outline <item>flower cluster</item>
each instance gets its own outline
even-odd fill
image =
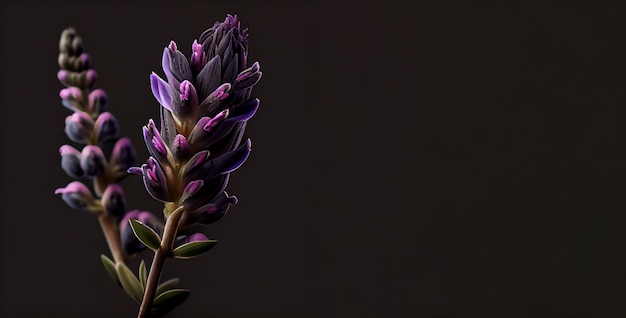
[[[58,79],[67,87],[60,94],[64,105],[74,113],[66,118],[65,132],[71,140],[84,146],[81,151],[67,144],[60,148],[62,169],[74,179],[88,178],[93,180],[93,191],[80,181],[75,181],[56,191],[70,207],[97,215],[113,257],[101,256],[102,263],[109,274],[140,306],[138,318],[162,316],[186,300],[191,291],[174,287],[178,282],[177,277],[160,283],[161,271],[166,258],[187,259],[196,257],[210,250],[218,242],[196,232],[199,225],[211,224],[221,219],[238,199],[226,192],[229,176],[245,162],[251,152],[251,142],[243,137],[248,120],[253,117],[259,106],[259,100],[251,97],[251,89],[262,78],[258,61],[248,67],[247,29],[242,29],[237,17],[228,15],[223,22],[217,22],[193,42],[189,59],[184,55],[173,41],[164,49],[162,59],[164,79],[155,73],[150,75],[150,85],[154,96],[161,106],[159,128],[151,118],[143,129],[143,138],[151,157],[141,167],[131,167],[135,154],[129,138],[120,138],[118,121],[106,110],[107,98],[103,90],[93,88],[98,75],[91,67],[90,56],[83,52],[81,39],[72,28],[65,30],[61,36]],[[163,218],[159,218],[149,212],[138,210],[127,211],[123,188],[117,183],[129,173],[141,175],[147,192],[155,199],[164,203]],[[149,271],[142,259],[137,276],[126,264],[127,257],[148,248],[155,253]]]
[[[161,126],[159,130],[151,119],[143,129],[144,140],[151,155],[146,163],[139,167],[130,168],[129,172],[142,175],[146,190],[157,200],[178,206],[183,205],[185,211],[179,227],[183,228],[196,224],[208,224],[220,220],[231,205],[238,201],[224,191],[228,182],[229,174],[243,164],[250,152],[250,140],[241,141],[247,121],[253,116],[259,105],[259,99],[250,98],[252,88],[260,80],[259,62],[247,68],[247,30],[241,28],[237,17],[228,15],[223,23],[216,22],[214,26],[205,31],[192,43],[190,59],[184,56],[173,41],[163,50],[162,65],[166,80],[153,73],[150,77],[151,87],[154,96],[161,106]]]
[[[127,175],[127,170],[135,161],[135,151],[128,137],[120,138],[120,129],[117,120],[111,113],[106,111],[108,100],[105,91],[94,87],[98,76],[92,65],[90,56],[84,52],[82,41],[73,28],[68,28],[62,32],[59,46],[60,52],[58,60],[60,69],[56,77],[67,87],[60,91],[61,103],[73,113],[65,119],[65,132],[70,140],[85,147],[80,150],[70,145],[60,146],[61,163],[62,169],[71,177],[76,179],[87,178],[93,180],[93,192],[81,181],[73,181],[66,186],[55,191],[71,208],[90,212],[96,215],[106,214],[112,216],[118,227],[127,214],[124,192],[118,182]],[[127,238],[135,241],[126,245],[135,247],[136,237],[132,235]],[[127,254],[133,254],[141,248],[126,249]],[[110,153],[105,154],[105,149],[109,149]]]

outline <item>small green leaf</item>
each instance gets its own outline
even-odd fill
[[[145,245],[151,249],[155,251],[159,249],[161,243],[161,239],[157,233],[151,228],[145,224],[141,222],[131,218],[130,217],[129,222],[136,237]]]
[[[147,275],[148,275],[146,267],[145,262],[142,260],[139,267],[139,279],[141,284],[142,290],[146,291],[145,290],[145,289],[147,282]]]
[[[169,312],[182,303],[189,297],[190,291],[186,289],[173,289],[164,292],[157,296],[154,301],[152,310],[151,314],[154,316],[159,316]]]
[[[130,297],[134,299],[137,303],[141,303],[143,296],[143,290],[141,284],[137,278],[127,266],[123,263],[118,263],[116,267],[118,276],[121,284],[124,289]]]
[[[181,259],[188,259],[193,258],[202,254],[206,252],[212,248],[217,242],[217,240],[208,240],[204,241],[196,241],[187,243],[182,245],[178,247],[172,251],[172,255],[176,258]]]
[[[113,261],[103,254],[101,256],[101,260],[106,270],[116,283],[120,283],[118,275],[116,271],[115,264]]]
[[[178,278],[173,278],[164,282],[158,286],[156,291],[156,295],[159,295],[164,292],[168,290],[173,288],[175,286],[180,282],[180,279]]]

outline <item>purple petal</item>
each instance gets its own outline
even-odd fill
[[[126,171],[130,174],[139,175],[143,175],[143,171],[142,171],[141,167],[131,167]]]
[[[229,113],[228,109],[225,110],[219,113],[214,117],[209,119],[203,127],[203,130],[207,132],[211,131],[213,127],[217,125],[220,122],[227,117]]]
[[[198,75],[196,79],[198,84],[198,88],[200,99],[204,99],[209,95],[220,85],[221,79],[221,59],[219,55],[217,55],[206,63]]]
[[[180,200],[184,202],[186,199],[193,195],[204,185],[204,181],[202,180],[196,180],[189,182],[183,191]]]
[[[154,96],[161,105],[165,108],[171,111],[172,110],[171,105],[171,99],[169,91],[169,85],[155,73],[150,74],[151,89]]]

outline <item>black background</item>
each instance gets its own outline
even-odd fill
[[[228,13],[237,13],[249,31],[250,60],[259,60],[264,75],[252,94],[261,98],[261,107],[248,126],[247,134],[253,141],[252,157],[232,176],[228,191],[241,199],[224,220],[206,229],[210,237],[221,241],[214,250],[196,260],[167,262],[164,277],[178,276],[193,295],[171,317],[257,318],[278,317],[625,317],[626,313],[626,50],[624,43],[626,4],[622,1],[517,1],[331,2],[293,1],[90,1],[9,1],[0,6],[0,144],[1,148],[0,237],[1,276],[0,317],[135,317],[137,306],[113,283],[100,264],[99,254],[109,252],[94,217],[69,209],[53,191],[71,181],[60,168],[59,146],[69,142],[62,130],[68,111],[61,106],[58,91],[63,87],[56,79],[59,34],[67,25],[77,28],[100,76],[97,84],[110,95],[110,111],[120,120],[123,134],[133,138],[140,164],[148,157],[139,130],[149,119],[158,117],[158,105],[151,95],[148,77],[152,70],[160,74],[161,49],[173,39],[186,55],[194,38]],[[139,178],[124,180],[129,207],[159,212],[161,207],[145,193]]]

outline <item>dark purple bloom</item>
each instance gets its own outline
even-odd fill
[[[165,162],[169,161],[168,156],[171,156],[165,142],[162,137],[153,120],[151,118],[148,124],[143,127],[143,132],[144,140],[148,150],[153,157],[157,159],[161,162]]]
[[[117,184],[113,183],[106,187],[101,199],[102,204],[106,213],[115,217],[119,219],[125,214],[126,210],[126,202],[124,192],[122,187]]]
[[[196,224],[201,224],[206,225],[214,223],[222,219],[229,209],[230,206],[237,203],[237,198],[234,196],[230,196],[223,190],[219,195],[214,198],[213,201],[197,208],[186,212],[181,222],[181,227],[190,226]]]
[[[92,212],[99,210],[99,207],[93,196],[90,191],[85,185],[77,181],[69,183],[65,188],[59,188],[55,190],[55,194],[61,194],[64,201],[71,207],[77,210]]]
[[[62,169],[70,176],[74,178],[79,178],[84,176],[84,172],[80,166],[81,154],[78,150],[71,146],[67,145],[64,145],[60,147],[59,151],[62,157],[61,162]]]
[[[73,141],[79,143],[86,144],[91,138],[94,126],[94,122],[92,118],[88,114],[81,111],[78,111],[73,114],[67,117],[65,121],[65,131],[67,136]]]
[[[134,163],[135,157],[135,151],[129,138],[124,137],[119,139],[115,144],[111,153],[110,160],[110,165],[114,171],[118,174],[118,178],[126,175],[127,169]]]
[[[100,114],[95,122],[94,127],[94,132],[97,142],[100,143],[105,141],[114,140],[119,137],[119,125],[116,119],[110,112],[105,112]]]
[[[149,156],[148,163],[141,166],[144,184],[150,195],[155,199],[159,201],[166,202],[172,202],[174,201],[169,190],[168,183],[163,169],[158,161],[152,157]]]
[[[176,161],[177,162],[183,162],[187,161],[190,157],[190,148],[186,138],[182,135],[178,133],[174,139],[173,152],[173,154]]]
[[[81,162],[80,160],[81,167],[85,174],[90,177],[94,177],[103,172],[106,164],[106,160],[104,155],[100,147],[92,145],[88,145],[83,148],[81,155]]]
[[[226,195],[224,191],[229,179],[229,174],[241,166],[250,154],[251,140],[242,141],[247,121],[254,115],[259,106],[259,99],[250,99],[251,89],[261,78],[260,65],[256,62],[247,67],[247,30],[242,29],[236,16],[228,15],[222,23],[218,22],[199,36],[192,44],[191,56],[187,58],[173,41],[164,48],[162,59],[164,79],[152,72],[150,78],[152,93],[161,106],[161,126],[159,131],[152,120],[143,129],[144,141],[152,157],[140,168],[130,168],[128,172],[143,175],[144,183],[148,191],[155,199],[166,202],[175,202],[185,206],[185,222],[207,224],[217,221],[226,213],[228,206],[236,203],[235,197]]]
[[[108,98],[104,90],[100,89],[95,89],[89,94],[88,99],[88,109],[90,113],[98,114],[104,112],[108,104]]]

